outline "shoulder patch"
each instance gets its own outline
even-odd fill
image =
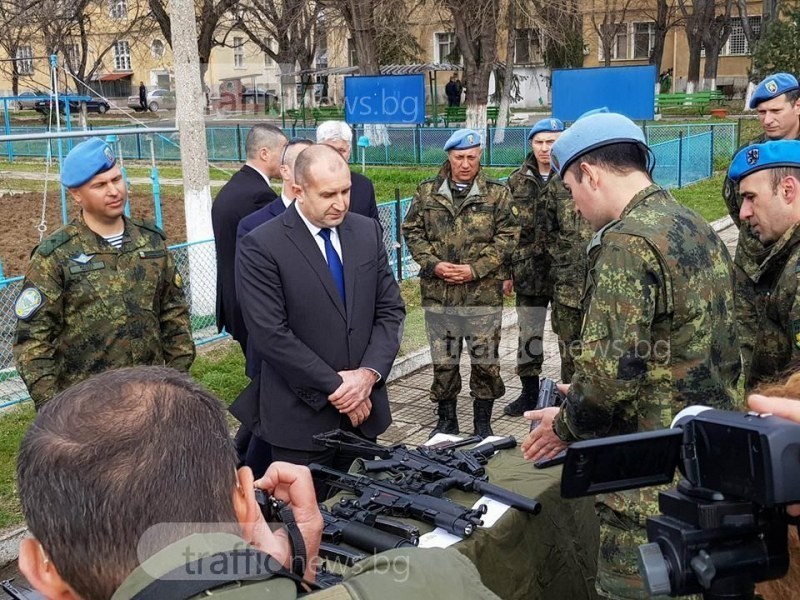
[[[43,296],[39,289],[33,286],[30,286],[23,289],[17,298],[14,309],[18,319],[23,320],[27,320],[33,316],[43,304]]]
[[[135,225],[139,227],[157,234],[164,240],[167,239],[166,235],[162,229],[158,227],[153,223],[145,221],[141,221],[133,219],[130,221]]]
[[[36,250],[41,256],[48,256],[53,253],[56,249],[69,241],[73,236],[71,232],[66,228],[62,228],[54,233],[53,235],[47,238],[40,243]]]

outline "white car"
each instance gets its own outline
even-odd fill
[[[156,112],[161,108],[175,108],[175,96],[174,92],[162,89],[155,89],[147,93],[147,109],[152,112]],[[129,96],[127,103],[128,107],[140,112],[142,109],[138,94],[134,96]]]

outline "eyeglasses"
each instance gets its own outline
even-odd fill
[[[285,162],[287,150],[290,146],[303,143],[314,144],[311,140],[301,137],[294,137],[289,140],[285,145],[282,151],[280,163],[280,167],[286,164]]]

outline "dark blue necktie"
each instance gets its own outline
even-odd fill
[[[327,228],[320,229],[319,235],[323,238],[328,266],[334,282],[344,304],[345,300],[345,291],[343,267],[341,260],[331,241],[331,230]]]

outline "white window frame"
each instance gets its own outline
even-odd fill
[[[151,40],[150,49],[151,57],[156,60],[160,60],[164,57],[166,46],[165,42],[159,38],[155,38]],[[160,51],[156,51],[156,46],[158,43],[160,46]]]
[[[109,0],[109,17],[113,20],[126,20],[128,15],[127,0]]]
[[[246,69],[244,48],[245,42],[245,38],[242,36],[233,36],[233,65],[234,69]]]
[[[655,44],[655,23],[651,21],[633,21],[622,24],[624,25],[616,35],[611,48],[611,61],[649,60],[649,56],[652,52]],[[635,53],[636,29],[637,25],[648,25],[649,32],[648,41],[647,57],[635,57]],[[598,34],[598,61],[604,61],[602,39]],[[624,38],[624,52],[620,54],[620,43]]]
[[[358,66],[358,59],[355,40],[352,38],[347,38],[347,52],[348,66]]]
[[[745,36],[740,17],[731,17],[731,32],[723,48],[720,53],[721,56],[748,56],[752,55],[752,51]],[[760,31],[762,24],[762,15],[752,15],[748,17],[751,28]]]
[[[113,43],[114,59],[114,71],[132,71],[131,54],[130,43],[126,40],[118,40]]]
[[[75,43],[69,43],[64,45],[63,51],[66,58],[68,62],[73,68],[77,68],[78,64],[80,60],[80,48],[79,44]]]
[[[623,23],[622,26],[615,36],[614,42],[611,47],[611,61],[628,60],[629,50],[630,45],[629,40],[629,33],[630,23]],[[598,34],[597,38],[598,42],[598,61],[604,61],[604,50],[601,36]],[[624,36],[625,47],[624,56],[619,56],[619,39]]]
[[[649,60],[655,45],[655,23],[651,21],[638,21],[629,24],[630,41],[629,44],[629,55],[632,60]],[[639,25],[648,25],[648,44],[646,56],[635,57],[637,28]]]
[[[541,64],[543,61],[542,51],[543,47],[543,38],[541,29],[534,27],[518,28],[516,42],[514,48],[514,65],[520,65]],[[519,32],[530,31],[532,35],[525,35],[528,42],[528,60],[523,62],[518,59],[518,44],[523,40]]]
[[[33,75],[34,71],[32,46],[18,46],[15,59],[18,75]]]
[[[450,55],[457,44],[457,40],[455,32],[435,32],[433,36],[434,62],[439,63],[450,62],[446,57]],[[447,44],[451,49],[443,55],[441,51],[443,44]],[[460,54],[458,64],[463,63]],[[448,36],[445,42],[444,36]]]

